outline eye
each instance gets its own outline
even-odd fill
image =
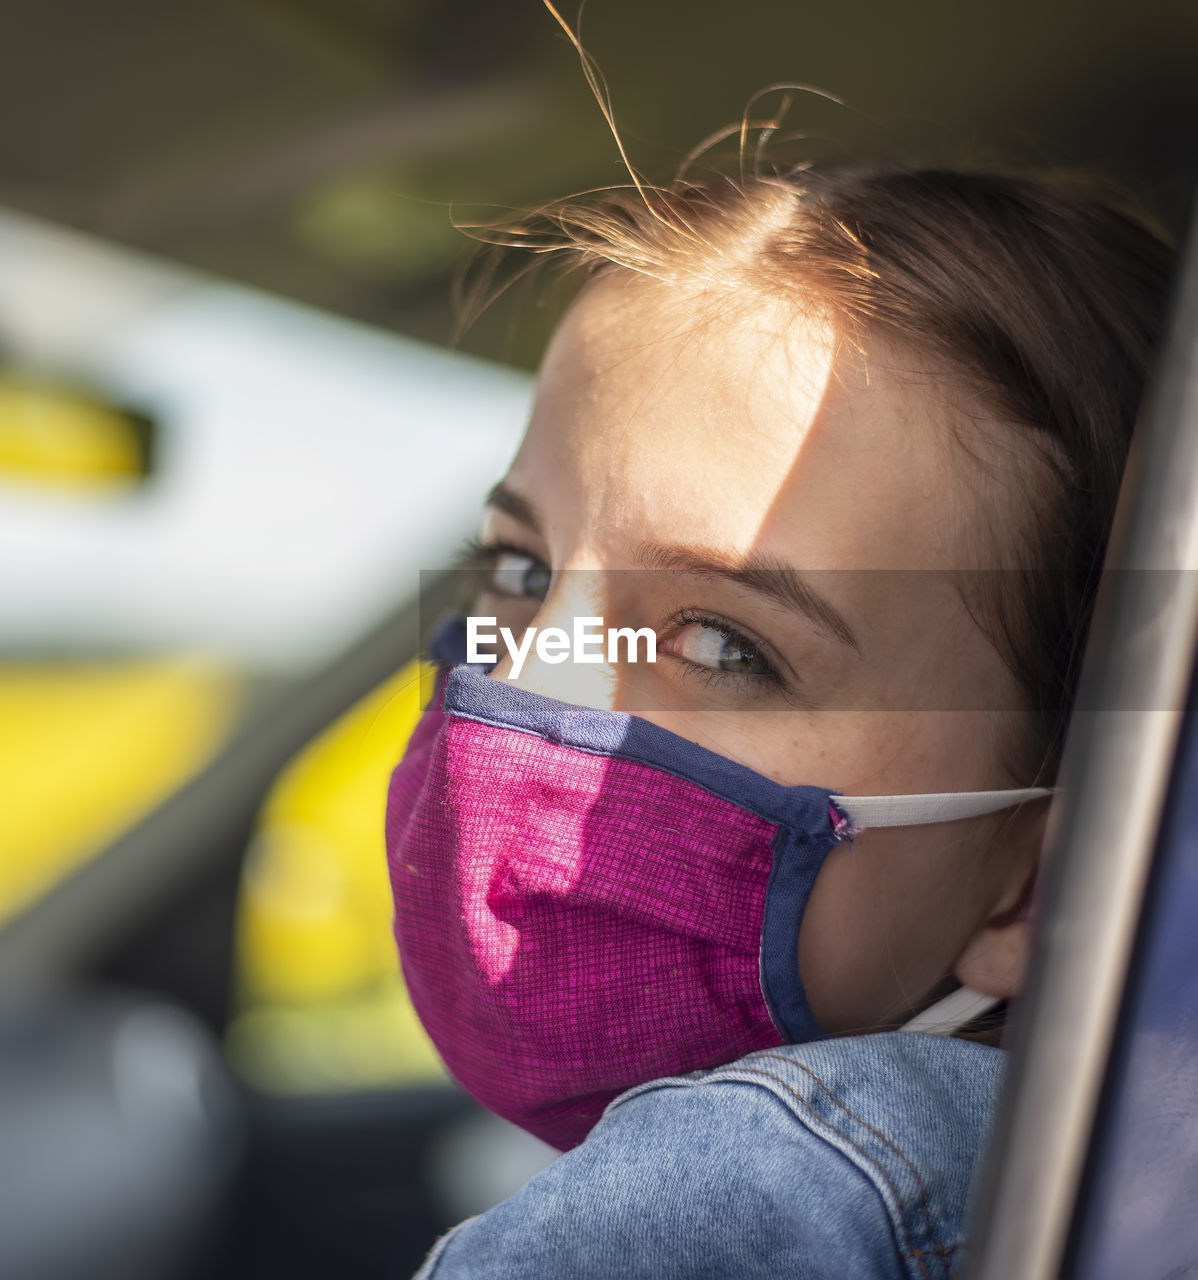
[[[684,624],[662,643],[663,650],[698,667],[744,676],[775,677],[773,668],[753,642],[730,624],[719,618],[694,615],[684,610],[675,620]]]
[[[510,547],[487,548],[490,563],[486,578],[486,589],[503,596],[544,600],[549,589],[552,572],[548,565],[529,553]]]

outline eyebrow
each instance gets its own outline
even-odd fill
[[[861,653],[861,646],[853,629],[843,615],[798,571],[771,557],[755,552],[739,560],[710,549],[647,542],[638,543],[634,556],[645,568],[684,572],[732,582],[805,617],[831,638]],[[501,481],[487,494],[486,505],[506,514],[539,535],[541,527],[535,508],[526,498]]]
[[[638,546],[636,556],[646,568],[674,570],[732,582],[802,615],[831,638],[861,653],[861,646],[854,631],[843,615],[798,571],[770,557],[754,552],[741,559],[734,559],[710,550],[645,542]]]
[[[502,512],[528,528],[533,532],[539,534],[541,530],[540,521],[534,507],[529,501],[509,486],[503,481],[499,481],[488,493],[484,505]]]

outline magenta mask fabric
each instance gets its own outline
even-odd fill
[[[611,1099],[636,1083],[727,1062],[756,1049],[821,1036],[797,976],[796,943],[800,918],[824,857],[836,841],[829,792],[813,787],[785,787],[638,717],[577,707],[506,685],[469,666],[457,666],[444,677],[391,780],[387,810],[387,852],[396,908],[395,932],[407,987],[420,1019],[455,1079],[483,1105],[562,1150],[581,1142]]]
[[[581,1142],[611,1100],[634,1084],[729,1062],[754,1050],[821,1037],[797,970],[797,936],[807,901],[828,851],[851,830],[846,812],[825,788],[780,784],[636,716],[578,707],[520,689],[465,665],[447,671],[391,780],[387,809],[387,845],[399,955],[413,1005],[451,1073],[481,1104],[564,1151]],[[928,820],[928,801],[940,812],[953,797],[877,797],[878,826]],[[991,793],[990,810],[1016,802],[1013,793]],[[906,815],[893,813],[894,800],[925,802]]]

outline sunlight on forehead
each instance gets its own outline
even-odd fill
[[[535,486],[552,505],[569,505],[574,520],[586,513],[608,539],[670,535],[747,551],[797,463],[820,415],[836,361],[836,334],[820,314],[798,311],[793,301],[771,300],[715,282],[670,286],[624,279],[593,284],[576,305],[556,337],[543,370],[532,427],[513,474],[530,468],[541,472]]]

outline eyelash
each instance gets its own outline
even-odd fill
[[[699,625],[710,628],[760,661],[767,669],[764,673],[753,675],[727,671],[701,665],[667,652],[663,655],[674,661],[688,678],[701,679],[706,686],[734,684],[754,692],[785,690],[786,686],[773,661],[768,657],[762,644],[720,616],[685,606],[668,616],[658,631],[663,634],[676,631],[687,625]],[[464,545],[458,561],[465,567],[483,570],[492,565],[500,555],[509,554],[524,556],[548,568],[544,561],[527,547],[505,540],[487,541],[473,536]]]
[[[721,617],[688,606],[676,611],[666,619],[663,630],[676,631],[687,625],[699,625],[715,631],[764,665],[766,672],[750,675],[704,666],[672,654],[665,654],[681,666],[689,676],[701,679],[708,685],[733,683],[756,691],[764,691],[765,687],[780,689],[786,687],[775,665],[767,655],[762,643]]]

